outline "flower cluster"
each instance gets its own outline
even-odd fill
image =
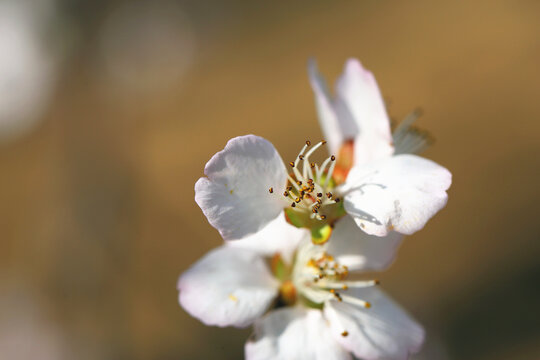
[[[375,79],[357,60],[351,59],[346,63],[343,75],[337,81],[335,98],[330,96],[314,62],[309,63],[309,73],[321,126],[326,140],[315,144],[307,140],[294,160],[286,164],[272,144],[261,137],[250,135],[234,138],[205,165],[204,176],[195,184],[195,199],[210,223],[223,237],[225,244],[207,254],[180,277],[178,284],[180,304],[192,315],[208,325],[244,327],[254,325],[254,336],[245,344],[246,359],[352,359],[352,355],[364,359],[407,359],[409,354],[418,351],[424,340],[423,328],[379,289],[377,280],[359,280],[358,273],[384,270],[392,261],[404,234],[411,234],[421,229],[432,216],[446,204],[451,178],[449,171],[433,162],[413,154],[423,149],[430,138],[410,125],[416,115],[411,115],[392,133],[388,116]],[[326,146],[330,154],[320,165],[311,160],[314,152]]]

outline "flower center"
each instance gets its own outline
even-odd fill
[[[347,280],[349,273],[347,266],[339,264],[330,254],[323,252],[308,250],[303,256],[299,256],[298,261],[301,261],[295,269],[293,276],[293,280],[298,292],[304,296],[307,301],[307,306],[320,307],[327,300],[335,299],[341,302],[343,301],[355,305],[370,308],[371,304],[368,302],[347,294],[347,290],[374,286],[380,284],[379,280],[356,281]]]
[[[314,243],[324,243],[329,238],[334,222],[345,214],[340,197],[333,193],[335,182],[332,176],[336,167],[336,158],[333,154],[327,158],[320,165],[310,161],[310,156],[327,141],[321,141],[309,149],[312,143],[308,140],[302,148],[294,161],[289,162],[293,172],[288,175],[288,182],[283,192],[283,196],[288,205],[285,211],[289,223],[298,227],[308,228],[312,230],[312,235]],[[268,191],[273,192],[273,187]]]

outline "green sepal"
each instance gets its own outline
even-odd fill
[[[283,260],[280,254],[276,253],[271,259],[271,271],[275,278],[282,282],[286,280],[289,276],[290,270]]]
[[[286,218],[289,223],[296,227],[301,228],[305,225],[302,218],[297,211],[294,211],[294,210],[290,208],[286,208],[285,211]]]
[[[324,244],[328,241],[330,237],[332,232],[332,227],[327,224],[320,227],[312,228],[311,231],[311,236],[313,244],[320,245]]]

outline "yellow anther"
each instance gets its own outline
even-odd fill
[[[269,193],[273,193],[273,187],[270,187],[269,189]]]

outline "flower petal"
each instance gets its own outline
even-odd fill
[[[366,308],[332,300],[327,302],[324,308],[324,313],[330,324],[335,339],[344,347],[350,351],[357,357],[367,360],[382,359],[399,359],[406,360],[409,354],[418,352],[424,340],[424,329],[402,309],[381,291],[375,288],[356,289],[354,296],[371,303],[371,308]],[[344,331],[348,332],[347,336],[343,336]]]
[[[255,323],[254,338],[245,345],[246,360],[266,360],[270,359],[279,360],[351,360],[350,354],[337,343],[331,335],[329,327],[320,310],[309,310],[298,307],[282,308],[271,312],[266,316]]]
[[[324,137],[328,144],[329,152],[332,154],[337,154],[343,142],[344,138],[338,118],[333,106],[330,94],[329,93],[324,79],[319,73],[315,59],[310,59],[308,63],[308,74],[313,92],[314,92],[317,112],[319,121]]]
[[[336,90],[335,111],[337,112],[344,138],[348,139],[355,138],[355,151],[354,158],[355,164],[362,164],[377,159],[389,156],[393,153],[392,140],[389,118],[386,111],[385,105],[374,76],[371,72],[363,68],[360,62],[356,59],[349,59],[345,65],[343,73],[336,83]]]
[[[263,259],[256,253],[248,249],[234,248],[226,245],[215,249],[207,254],[183,274],[178,281],[179,301],[182,307],[191,315],[197,318],[207,325],[245,327],[249,325],[264,313],[277,295],[279,284],[271,275]]]
[[[331,239],[328,244],[327,252],[336,258],[339,264],[347,266],[352,271],[367,271],[382,270],[389,266],[394,259],[398,248],[404,236],[395,232],[390,232],[386,237],[380,237],[367,234],[359,229],[353,218],[348,214],[336,223]]]
[[[290,224],[286,221],[284,213],[282,213],[260,231],[243,239],[229,242],[229,246],[250,249],[264,256],[270,256],[276,253],[280,253],[283,258],[289,263],[299,243],[304,239],[310,239],[310,232],[304,228],[298,228]]]
[[[361,166],[355,166],[350,172],[345,183],[340,190],[345,193],[344,206],[347,212],[354,217],[356,222],[366,233],[381,236],[387,235],[390,229],[405,234],[411,234],[421,229],[434,214],[446,205],[447,199],[446,191],[451,183],[451,173],[443,167],[429,160],[413,155],[403,154],[380,161]]]
[[[223,150],[214,155],[210,161],[206,164],[205,171],[206,178],[200,178],[195,185],[195,199],[212,226],[216,228],[225,240],[236,240],[256,232],[264,227],[267,223],[276,218],[283,208],[283,203],[277,193],[269,193],[269,188],[282,189],[286,186],[287,173],[282,160],[275,148],[270,142],[260,137],[252,135],[247,135],[234,138],[229,141]]]

